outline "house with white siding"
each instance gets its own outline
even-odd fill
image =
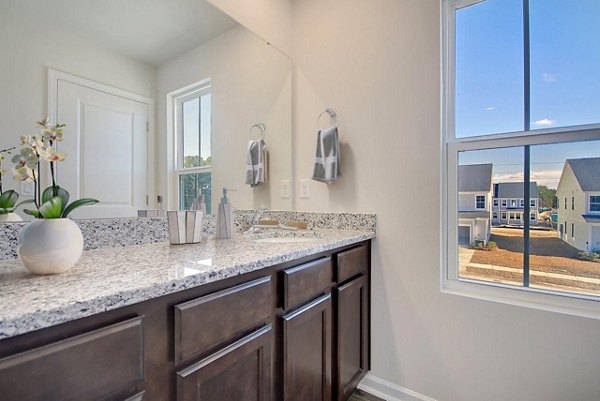
[[[525,216],[524,182],[510,182],[508,183],[498,183],[494,184],[494,190],[492,208],[492,221],[494,225],[523,225]],[[539,213],[538,209],[539,203],[539,194],[537,182],[530,182],[530,213],[529,217],[531,225],[538,225]]]
[[[600,157],[595,158],[567,159],[564,165],[557,191],[558,203],[558,228],[560,239],[581,250],[587,251],[600,250]]]
[[[459,217],[458,236],[459,243],[466,245],[470,244],[476,241],[484,241],[486,244],[491,234],[492,192],[492,164],[478,164],[474,165],[459,165],[458,184],[459,189],[458,210]]]

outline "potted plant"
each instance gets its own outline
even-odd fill
[[[51,125],[47,119],[36,123],[40,130],[40,134],[32,136],[26,135],[21,136],[21,151],[11,159],[15,165],[13,170],[15,180],[33,182],[34,190],[33,202],[36,208],[23,210],[27,214],[33,216],[35,220],[29,223],[22,232],[18,241],[17,253],[22,263],[31,271],[36,274],[52,274],[61,273],[70,269],[79,259],[83,250],[83,237],[78,225],[69,218],[70,213],[82,206],[98,203],[95,199],[83,198],[69,203],[69,192],[56,184],[56,163],[63,161],[67,155],[56,150],[56,143],[62,141],[64,124]],[[41,186],[41,162],[49,162],[51,186],[42,191]]]
[[[18,203],[19,195],[15,190],[4,190],[2,178],[7,173],[6,169],[2,167],[5,155],[10,155],[15,148],[16,147],[0,150],[0,223],[11,222],[18,222],[22,221],[21,217],[15,213],[16,208],[23,204],[32,202],[32,200],[28,200]]]

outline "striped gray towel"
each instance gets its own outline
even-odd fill
[[[265,142],[262,140],[249,141],[248,146],[246,165],[246,184],[253,187],[262,183],[266,183],[268,179],[268,151]]]
[[[324,182],[328,184],[334,183],[341,175],[340,162],[340,150],[338,132],[338,130],[336,126],[330,128],[318,131],[317,142],[316,155],[313,175],[312,179],[317,181]]]

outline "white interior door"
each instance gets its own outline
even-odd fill
[[[147,208],[146,204],[148,191],[147,158],[148,140],[147,136],[148,104],[67,81],[58,80],[56,102],[56,121],[66,124],[63,141],[58,148],[67,154],[67,159],[59,164],[57,174],[59,184],[70,192],[72,200],[85,197],[99,199],[99,204],[78,209],[73,213],[72,218],[97,218],[137,216],[137,210]]]

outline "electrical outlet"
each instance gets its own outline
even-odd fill
[[[280,183],[280,195],[282,199],[289,199],[290,197],[290,180],[281,180]]]
[[[33,196],[34,194],[34,184],[30,182],[21,181],[21,195],[24,196]]]
[[[310,198],[310,180],[308,179],[301,179],[300,182],[300,198]]]

